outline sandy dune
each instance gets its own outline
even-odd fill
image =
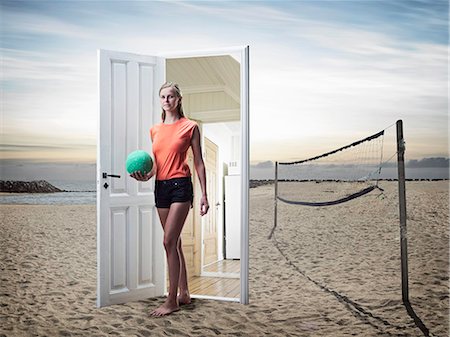
[[[412,336],[423,336],[401,303],[400,257],[397,190],[396,182],[380,182],[384,195],[374,192],[339,206],[316,208],[279,204],[279,222],[272,241],[267,239],[273,224],[273,185],[251,188],[250,213],[250,305],[197,299],[177,313],[165,318],[151,318],[148,314],[154,307],[163,302],[163,298],[151,299],[98,309],[95,305],[96,293],[96,206],[1,205],[0,267],[0,336],[110,336]],[[435,182],[407,182],[410,299],[416,313],[434,336],[449,336],[449,236],[448,181]],[[299,186],[283,186],[283,191],[294,196]],[[339,190],[339,183],[332,183],[326,190]]]

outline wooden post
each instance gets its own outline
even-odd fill
[[[397,128],[397,147],[398,169],[399,202],[400,220],[400,229],[401,251],[401,264],[402,286],[402,299],[405,304],[409,303],[408,269],[407,239],[406,212],[406,201],[405,178],[405,165],[404,160],[405,144],[403,136],[403,125],[402,120],[398,120],[396,124]]]
[[[278,163],[276,160],[275,165],[275,190],[274,207],[274,227],[276,227],[277,221],[277,206],[278,188]]]
[[[278,187],[278,163],[276,160],[275,165],[275,170],[274,189],[274,225],[268,238],[271,239],[277,224],[277,207]]]

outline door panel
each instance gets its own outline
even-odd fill
[[[154,232],[153,228],[152,217],[154,210],[150,207],[141,207],[139,214],[139,234],[138,236],[140,240],[139,245],[139,256],[138,266],[140,266],[139,273],[138,283],[138,287],[142,287],[146,284],[150,284],[153,278],[153,270],[152,266],[153,256],[153,250],[151,246],[147,244],[147,240],[153,243],[153,238]]]

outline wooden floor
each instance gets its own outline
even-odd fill
[[[236,278],[223,278],[213,277],[197,276],[189,279],[189,290],[192,295],[204,295],[221,297],[240,298],[240,279]]]
[[[240,278],[211,277],[201,276],[193,276],[188,279],[189,290],[192,295],[202,295],[235,298],[240,298]],[[214,272],[234,273],[239,274],[240,264],[240,260],[223,260],[208,266],[204,271]]]
[[[204,271],[207,272],[217,272],[230,273],[234,273],[239,274],[240,272],[240,260],[222,260],[209,265],[205,267],[204,266]]]

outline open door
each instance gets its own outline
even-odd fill
[[[217,217],[216,195],[217,195],[216,189],[217,181],[217,167],[216,169],[218,146],[205,137],[204,140],[204,144],[203,148],[207,182],[208,200],[211,205],[208,214],[204,215],[203,238],[203,265],[207,265],[213,263],[218,260],[218,243],[217,228],[218,224]]]
[[[152,125],[160,122],[160,109],[158,95],[159,86],[166,80],[166,58],[200,57],[231,54],[238,55],[240,64],[240,109],[240,191],[241,199],[240,226],[241,230],[240,289],[239,302],[248,304],[248,223],[249,135],[249,46],[210,51],[199,51],[173,54],[155,57],[100,50],[99,55],[100,74],[99,79],[100,108],[97,162],[97,263],[98,267],[97,296],[97,305],[102,306],[164,295],[165,286],[165,256],[163,246],[163,234],[154,203],[153,188],[154,182],[139,183],[128,176],[125,170],[126,155],[137,148],[152,153],[149,131]],[[110,176],[120,174],[120,178]]]
[[[150,127],[160,119],[160,109],[158,95],[159,86],[164,82],[164,64],[162,58],[99,50],[99,89],[100,101],[97,166],[97,307],[164,295],[164,266],[165,256],[162,242],[163,234],[154,202],[154,182],[139,183],[128,175],[125,166],[127,155],[134,150],[141,149],[152,153],[149,132]]]

